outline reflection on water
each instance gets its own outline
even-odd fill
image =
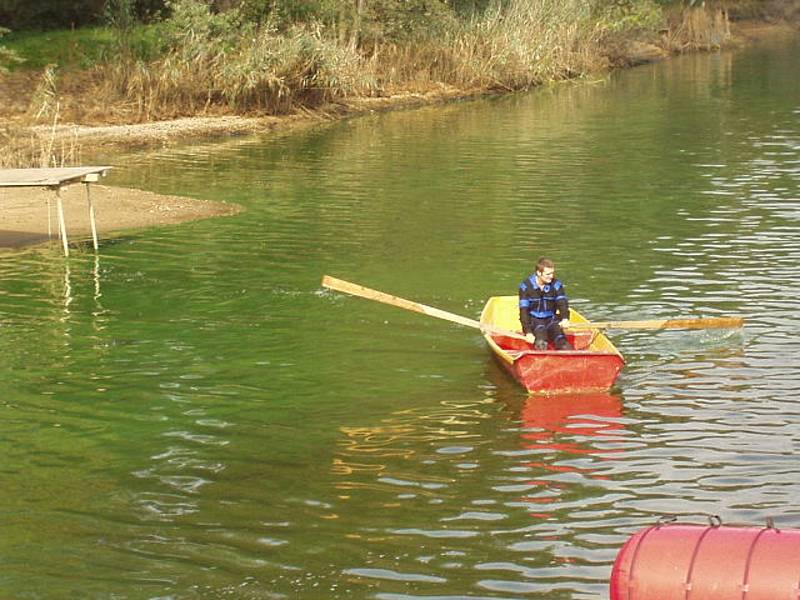
[[[532,516],[547,518],[552,516],[546,509],[546,505],[553,503],[568,486],[557,478],[551,480],[548,475],[572,474],[591,479],[608,479],[607,475],[596,472],[595,462],[609,459],[623,450],[611,444],[624,438],[624,426],[621,419],[623,406],[620,396],[607,393],[596,393],[583,395],[533,396],[528,399],[522,413],[524,447],[533,451],[537,458],[526,464],[533,470],[542,472],[543,476],[530,481],[539,487],[534,494],[530,494],[523,500],[531,503],[531,507],[537,507]]]
[[[486,410],[486,402],[460,402],[444,401],[432,411],[429,407],[403,410],[394,413],[376,427],[342,427],[341,431],[345,437],[339,444],[339,452],[333,463],[333,473],[340,476],[365,475],[376,478],[374,483],[356,480],[337,482],[337,489],[350,489],[364,486],[386,490],[397,490],[392,485],[407,486],[423,494],[427,490],[442,488],[442,482],[435,477],[425,481],[408,481],[402,473],[394,470],[389,461],[396,466],[397,459],[418,461],[420,452],[444,442],[467,444],[479,436],[469,428],[475,421],[491,418],[491,412]],[[470,453],[470,446],[452,446],[443,453],[457,455]]]
[[[387,414],[376,426],[343,427],[331,468],[341,500],[359,505],[363,518],[353,522],[348,536],[377,548],[368,562],[344,571],[367,589],[379,585],[388,599],[397,582],[416,581],[416,594],[447,597],[447,590],[463,589],[470,580],[474,589],[496,594],[567,594],[563,579],[580,572],[599,581],[604,576],[597,563],[606,559],[611,549],[594,534],[583,540],[581,531],[593,521],[593,505],[607,503],[595,483],[610,487],[607,463],[623,450],[614,445],[626,438],[621,397],[611,394],[529,398],[520,404],[518,393],[500,396],[501,390],[487,387],[486,397],[472,401],[444,400]],[[504,548],[502,562],[479,559],[491,547]],[[601,589],[600,583],[587,586],[595,593]],[[498,419],[507,423],[505,427],[492,426]]]

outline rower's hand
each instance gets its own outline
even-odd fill
[[[562,319],[559,324],[562,329],[568,329],[571,324],[569,319]]]
[[[530,343],[533,344],[535,340],[534,335],[531,333],[527,333],[525,336],[526,340]]]

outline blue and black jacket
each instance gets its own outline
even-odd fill
[[[562,282],[556,279],[542,287],[538,285],[535,273],[524,280],[519,287],[519,303],[520,319],[524,333],[532,333],[534,329],[533,319],[554,320],[558,321],[569,318],[570,313],[568,299]]]

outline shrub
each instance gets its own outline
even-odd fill
[[[6,73],[8,71],[8,67],[12,64],[22,62],[22,60],[17,53],[0,44],[0,74]],[[0,27],[0,39],[7,34],[10,30]]]
[[[238,6],[241,13],[246,20],[260,24],[271,23],[280,31],[287,31],[291,26],[301,23],[321,22],[328,26],[334,24],[344,9],[343,3],[336,0],[241,0]]]
[[[103,80],[107,82],[106,93],[133,99],[138,116],[143,119],[195,113],[217,107],[226,110],[270,112],[284,112],[297,105],[313,105],[369,89],[372,83],[367,64],[352,46],[338,43],[336,39],[325,35],[324,28],[316,24],[297,25],[282,33],[271,19],[259,27],[243,22],[240,11],[233,9],[224,13],[214,13],[209,4],[200,0],[174,0],[169,6],[173,15],[159,27],[167,50],[163,57],[150,63],[134,60],[111,63],[105,67]]]
[[[595,49],[597,34],[587,3],[581,0],[542,0],[535,2],[524,0],[508,0],[504,3],[497,2],[481,15],[474,17],[465,24],[454,27],[438,42],[443,64],[449,65],[450,73],[444,75],[449,83],[466,87],[485,86],[512,89],[519,89],[549,80],[584,74],[598,67]]]
[[[608,32],[617,33],[635,31],[649,31],[658,29],[662,26],[664,18],[661,8],[654,0],[624,0],[602,1],[596,3],[593,12],[593,16],[597,21],[599,27]]]
[[[68,2],[61,0],[0,0],[0,25],[16,30],[34,29],[39,30],[78,27],[95,22],[101,17],[105,0],[72,0]]]

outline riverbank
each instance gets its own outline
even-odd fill
[[[53,135],[57,140],[70,140],[84,147],[90,145],[92,150],[105,149],[133,149],[140,147],[165,146],[198,139],[288,131],[310,127],[334,120],[383,111],[407,109],[488,95],[498,93],[483,89],[467,90],[452,89],[442,86],[438,89],[421,93],[401,93],[386,97],[372,98],[354,98],[339,102],[327,104],[313,110],[303,110],[290,115],[272,116],[201,116],[123,125],[90,125],[62,124],[54,126],[38,125],[29,128],[37,135]]]
[[[50,137],[62,143],[66,142],[88,149],[87,154],[93,154],[100,150],[109,150],[170,145],[198,139],[277,132],[312,127],[317,124],[379,111],[405,109],[501,93],[497,90],[484,88],[460,89],[443,84],[434,85],[424,91],[413,92],[405,91],[378,97],[353,97],[325,104],[313,109],[302,109],[286,115],[203,115],[138,123],[112,124],[91,122],[34,124],[26,116],[24,99],[30,96],[35,83],[28,77],[18,75],[7,80],[7,85],[0,89],[0,98],[6,92],[0,110],[0,126],[12,126],[37,138]],[[730,37],[722,50],[735,49],[767,38],[796,35],[800,32],[800,24],[783,21],[772,22],[759,20],[730,22]],[[624,68],[667,59],[674,54],[651,42],[636,40],[619,49],[614,58],[615,68]]]
[[[139,123],[109,124],[85,119],[74,123],[60,123],[57,116],[47,126],[31,116],[29,106],[36,82],[29,75],[17,73],[6,77],[0,90],[0,131],[29,143],[28,152],[32,157],[59,147],[63,163],[76,164],[100,153],[106,156],[140,147],[161,146],[228,136],[286,132],[314,126],[320,123],[372,112],[410,108],[503,92],[485,87],[461,89],[443,84],[431,84],[423,91],[406,91],[374,97],[352,97],[279,116],[243,115],[204,115]],[[135,190],[104,188],[98,186],[97,200],[101,235],[124,230],[144,228],[236,213],[239,208],[206,201],[157,195]],[[31,195],[14,190],[0,192],[3,209],[0,213],[0,248],[37,243],[47,239],[46,192]],[[747,45],[768,37],[798,35],[797,23],[758,21],[732,21],[726,48]],[[630,40],[617,50],[614,62],[617,68],[666,59],[672,54],[651,40]],[[89,235],[88,219],[82,221],[85,210],[68,211],[70,237]]]

